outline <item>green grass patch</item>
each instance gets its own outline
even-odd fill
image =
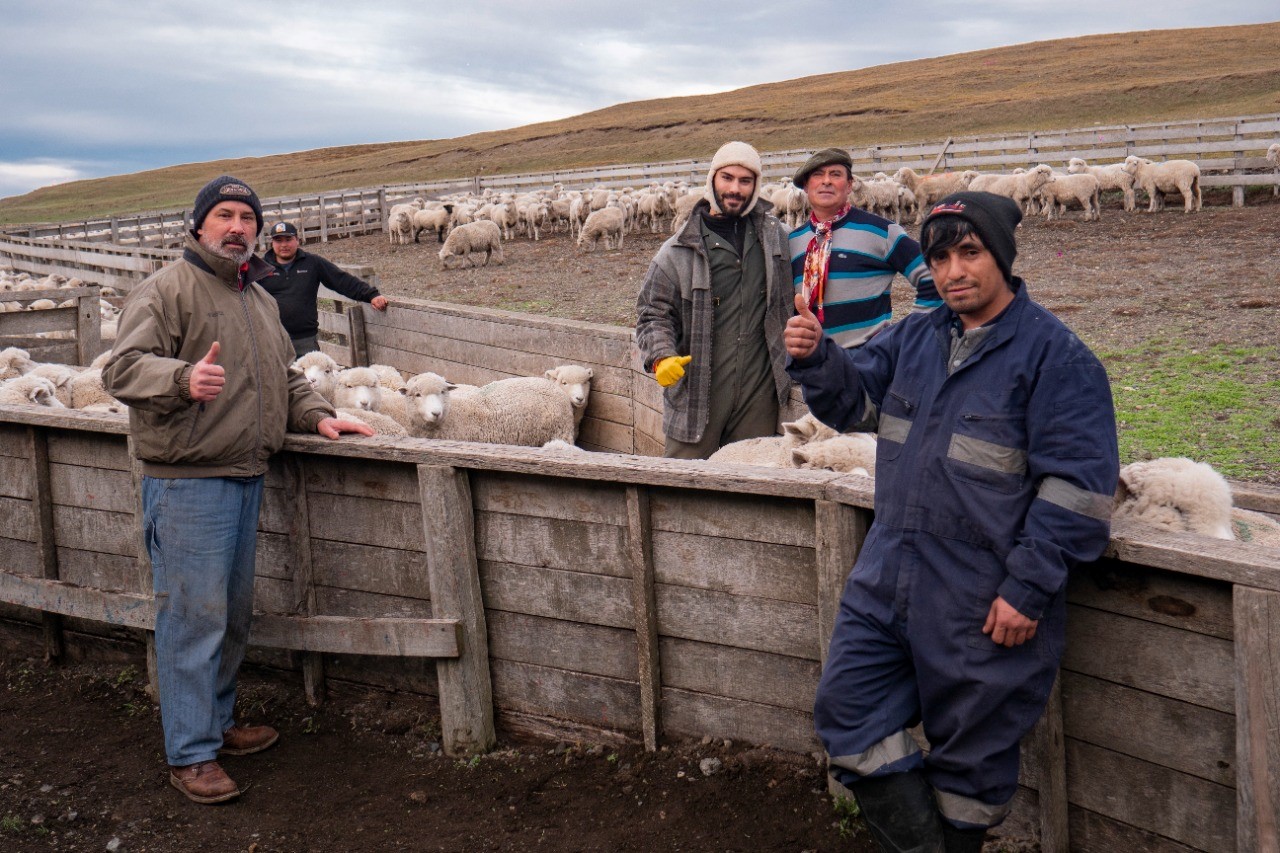
[[[1159,457],[1184,456],[1210,464],[1227,477],[1241,480],[1254,479],[1280,468],[1280,381],[1276,378],[1280,347],[1194,346],[1184,339],[1145,342],[1124,350],[1098,352],[1110,375],[1115,405],[1122,463]]]

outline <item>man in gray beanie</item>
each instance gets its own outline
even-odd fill
[[[712,158],[704,193],[683,228],[662,245],[647,271],[638,296],[636,338],[646,367],[664,388],[665,456],[676,458],[706,458],[723,445],[743,439],[776,434],[780,407],[788,399],[791,383],[786,374],[781,332],[791,312],[790,266],[785,228],[769,211],[772,205],[759,197],[762,171],[759,153],[745,142],[728,142]]]
[[[275,269],[252,254],[263,217],[257,195],[241,180],[223,175],[200,189],[182,257],[139,284],[126,301],[112,355],[102,371],[106,390],[129,407],[133,453],[141,463],[144,533],[153,571],[158,686],[170,783],[192,801],[208,804],[236,798],[241,791],[216,761],[218,755],[248,755],[274,745],[279,734],[267,725],[241,726],[235,719],[236,676],[246,648],[252,611],[258,512],[269,457],[281,447],[286,431],[317,432],[332,440],[344,432],[373,434],[367,426],[336,418],[333,407],[310,387],[304,374],[292,369],[293,346],[280,321],[276,302],[257,282]]]
[[[785,334],[791,372],[816,418],[839,431],[868,420],[878,424],[874,521],[846,585],[815,701],[814,725],[827,750],[831,775],[852,791],[875,838],[884,850],[978,853],[987,829],[1005,819],[1018,786],[1019,742],[1043,713],[1065,646],[1065,582],[1072,566],[1099,558],[1108,543],[1110,511],[1119,468],[1112,395],[1103,365],[1063,323],[1028,297],[1027,285],[1012,272],[1019,207],[1006,197],[966,191],[944,198],[929,211],[922,225],[922,249],[945,306],[909,316],[856,349],[844,349],[826,334],[801,294]],[[931,750],[925,757],[908,730],[921,721]]]

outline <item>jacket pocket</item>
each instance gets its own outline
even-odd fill
[[[896,386],[891,388],[885,396],[878,414],[877,437],[877,464],[882,461],[892,461],[899,456],[910,434],[918,408],[919,393],[917,389],[908,387],[901,388]]]
[[[1023,488],[1027,477],[1027,443],[1025,413],[1000,414],[985,412],[962,413],[949,443],[946,464],[949,474],[955,479],[1005,493],[1013,493]]]

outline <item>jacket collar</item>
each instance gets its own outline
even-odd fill
[[[232,261],[213,254],[201,245],[193,233],[189,232],[185,235],[183,259],[229,285],[238,288],[239,276],[239,266]],[[249,258],[246,282],[257,282],[268,276],[276,274],[275,267],[255,255]]]

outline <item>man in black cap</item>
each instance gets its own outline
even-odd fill
[[[271,747],[279,736],[270,726],[241,726],[235,719],[236,676],[246,648],[252,611],[258,513],[269,456],[281,447],[286,431],[317,432],[333,440],[344,432],[373,434],[367,426],[335,418],[332,406],[311,388],[304,375],[288,366],[295,356],[274,300],[256,283],[274,271],[252,253],[263,220],[258,196],[241,180],[223,175],[199,190],[182,258],[139,283],[126,300],[113,353],[102,372],[107,391],[128,405],[134,454],[141,461],[144,532],[153,571],[158,684],[170,783],[195,803],[217,803],[237,797],[241,791],[216,761],[218,754],[247,755]]]
[[[914,311],[927,312],[942,304],[918,245],[899,224],[852,205],[849,200],[852,183],[852,162],[846,150],[830,148],[815,153],[794,175],[793,184],[805,191],[811,210],[808,220],[789,234],[793,282],[826,331],[843,347],[861,346],[892,320],[891,287],[899,274],[916,289]]]
[[[385,311],[388,303],[376,288],[321,257],[304,251],[300,248],[297,229],[291,222],[274,223],[270,230],[271,248],[263,258],[275,267],[277,274],[264,279],[261,284],[279,303],[281,320],[291,339],[297,357],[318,350],[318,319],[316,302],[318,289],[322,285],[355,301],[368,302],[378,311]]]
[[[815,727],[829,754],[831,775],[852,790],[874,835],[886,851],[979,851],[987,828],[1004,820],[1017,787],[1019,742],[1043,712],[1063,652],[1066,574],[1074,565],[1100,557],[1108,541],[1110,512],[1119,466],[1111,392],[1102,364],[1063,323],[1028,297],[1026,284],[1012,273],[1020,211],[1011,200],[987,193],[963,192],[948,196],[930,210],[922,226],[923,251],[945,305],[930,314],[913,314],[857,349],[841,349],[823,330],[801,295],[784,335],[793,375],[814,415],[837,430],[867,419],[878,422],[875,519],[846,585],[815,703]],[[908,730],[921,721],[931,750],[925,757]]]

